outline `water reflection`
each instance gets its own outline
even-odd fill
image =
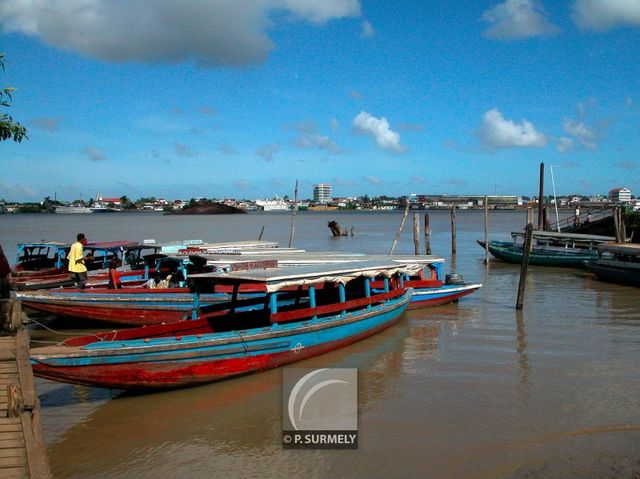
[[[144,395],[121,394],[115,399],[103,402],[72,426],[49,446],[49,455],[55,477],[118,477],[124,474],[141,478],[151,466],[159,474],[178,477],[196,462],[196,471],[207,471],[208,477],[222,473],[227,468],[253,475],[276,457],[289,455],[292,451],[283,451],[280,445],[281,415],[281,369],[262,373],[201,387]],[[359,371],[359,408],[361,416],[383,408],[386,401],[397,393],[395,384],[403,373],[407,357],[425,357],[437,348],[438,325],[431,323],[409,323],[404,319],[400,324],[348,348],[297,363],[291,367],[357,367]],[[94,388],[78,387],[80,393],[63,400],[59,397],[57,407],[77,406],[84,402],[93,402],[94,395],[105,394]],[[113,457],[118,457],[118,464],[113,463]],[[192,478],[195,470],[188,469]],[[416,356],[410,350],[418,349]]]

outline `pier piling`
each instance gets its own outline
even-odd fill
[[[525,291],[528,268],[529,258],[532,246],[533,224],[529,223],[526,227],[525,234],[525,239],[523,247],[523,257],[521,265],[519,284],[516,305],[516,310],[522,310]]]
[[[430,239],[431,232],[430,223],[429,213],[427,211],[424,216],[424,223],[425,245],[425,254],[427,255],[431,255],[432,253]]]
[[[452,206],[451,211],[451,251],[452,255],[455,255],[457,251],[456,242],[456,215],[455,206]]]
[[[487,265],[489,264],[489,258],[488,245],[489,241],[488,237],[489,237],[488,231],[489,227],[488,222],[488,198],[486,195],[484,198],[484,231],[485,253],[484,264]]]
[[[419,215],[418,213],[414,213],[413,222],[413,230],[414,248],[414,252],[416,256],[420,254],[420,248],[419,225]]]
[[[404,226],[408,213],[409,208],[409,204],[408,197],[406,200],[404,212],[400,225],[397,231],[393,242],[388,255],[392,255],[395,249],[397,243],[400,237],[401,232]]]

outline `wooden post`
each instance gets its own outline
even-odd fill
[[[619,211],[619,207],[614,207],[613,211],[614,229],[615,239],[617,243],[621,243],[622,241],[620,237],[620,226]]]
[[[258,241],[262,240],[263,232],[264,234],[265,227],[266,226],[262,225],[260,233],[258,239]]]
[[[415,255],[419,255],[420,253],[420,248],[419,225],[419,215],[418,213],[414,213],[413,222],[413,231],[414,247],[414,251]]]
[[[538,229],[542,230],[544,226],[543,218],[544,194],[544,164],[542,161],[540,164],[539,193],[538,200]]]
[[[484,231],[485,253],[484,264],[487,265],[489,264],[489,253],[488,249],[489,237],[488,231],[489,227],[488,222],[488,198],[486,195],[484,198]]]
[[[529,223],[526,227],[525,235],[525,239],[523,247],[523,256],[521,266],[520,276],[518,290],[516,306],[516,310],[522,310],[527,276],[529,259],[532,244],[533,224]]]
[[[424,223],[425,245],[425,254],[427,255],[431,255],[432,253],[430,239],[431,230],[430,225],[430,221],[429,214],[430,213],[426,212],[424,218]]]
[[[409,204],[408,197],[406,200],[405,208],[402,220],[400,225],[397,231],[389,253],[389,255],[392,255],[398,241],[400,237],[401,232],[403,228],[408,214]]]
[[[296,180],[294,194],[294,205],[292,213],[291,224],[290,235],[288,247],[291,248],[293,242],[295,227],[295,219],[298,206],[297,204],[298,202],[298,180]]]
[[[456,218],[455,205],[453,205],[451,209],[451,249],[452,255],[455,255],[457,251],[456,244]]]
[[[20,329],[24,320],[26,319],[20,302],[12,299],[2,299],[0,302],[0,331],[4,332],[13,333]]]

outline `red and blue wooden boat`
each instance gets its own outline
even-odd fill
[[[416,272],[416,266],[389,261],[333,265],[281,268],[219,274],[213,273],[193,276],[197,286],[202,288],[212,283],[231,286],[234,291],[231,302],[199,308],[198,319],[147,327],[107,332],[69,339],[59,345],[32,349],[31,358],[34,374],[44,378],[83,385],[124,389],[162,389],[197,385],[264,370],[301,360],[340,348],[372,335],[396,323],[410,302],[412,290],[404,286],[402,276]],[[263,298],[241,299],[238,293],[241,285],[252,284],[267,291]],[[384,291],[374,292],[370,283],[372,277],[386,277]]]
[[[30,292],[18,292],[17,297],[27,307],[34,310],[82,321],[97,321],[123,326],[133,326],[150,325],[197,318],[198,308],[228,300],[233,291],[232,285],[218,283],[210,286],[210,290],[196,296],[187,288],[162,289],[126,288],[116,290],[95,288],[86,290],[64,289]],[[441,305],[455,301],[479,289],[482,285],[478,283],[464,283],[460,281],[447,281],[442,279],[442,258],[428,256],[374,256],[338,254],[332,257],[325,253],[301,254],[279,257],[278,264],[283,260],[285,268],[326,267],[338,267],[342,264],[357,263],[361,265],[385,261],[401,265],[408,264],[416,265],[412,274],[402,278],[406,285],[415,290],[409,307],[413,309]],[[189,259],[189,264],[196,265],[201,269],[208,267],[232,269],[247,264],[258,265],[268,263],[263,256],[241,256],[237,260],[227,257],[228,263],[224,264],[225,257],[193,256],[182,258]],[[244,297],[263,297],[266,292],[261,284],[249,282],[239,286],[238,293]],[[371,285],[375,289],[384,288],[382,280],[374,280]],[[176,263],[182,269],[189,267],[182,263]],[[174,260],[170,257],[161,260]],[[190,276],[194,271],[188,271]],[[206,258],[210,259],[204,264]]]
[[[74,283],[67,270],[67,256],[70,246],[66,244],[53,242],[25,243],[18,245],[18,256],[9,281],[11,288],[17,291],[48,289],[70,286]],[[147,245],[129,241],[104,242],[89,243],[83,247],[84,251],[90,253],[93,259],[85,261],[88,271],[88,285],[108,284],[108,265],[112,258],[118,258],[121,263],[124,281],[140,279],[144,271],[132,272],[144,267],[145,256],[154,254],[159,250],[159,246]]]

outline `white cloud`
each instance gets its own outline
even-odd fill
[[[556,34],[560,29],[547,20],[545,10],[541,3],[536,0],[507,0],[484,12],[482,16],[483,20],[491,25],[489,29],[484,32],[487,37],[499,39],[520,39],[535,36],[542,36]]]
[[[588,149],[595,150],[597,147],[596,140],[596,136],[593,130],[586,126],[584,122],[575,120],[565,119],[563,122],[563,127],[566,132],[577,138],[581,145]]]
[[[375,35],[375,31],[371,23],[370,22],[366,20],[362,22],[362,31],[361,33],[362,37],[366,37],[367,38],[372,37]]]
[[[479,138],[484,145],[490,149],[499,148],[528,147],[541,147],[546,146],[547,142],[545,135],[537,131],[531,122],[524,120],[519,124],[504,118],[501,112],[496,108],[485,112],[481,125],[477,133]]]
[[[45,43],[63,49],[72,50],[87,56],[111,62],[180,63],[195,59],[198,64],[209,67],[222,65],[239,66],[254,64],[265,60],[273,44],[266,32],[271,25],[270,16],[275,12],[285,12],[295,19],[321,25],[330,20],[361,15],[359,0],[237,0],[209,0],[205,2],[198,0],[166,1],[130,0],[126,2],[105,0],[3,0],[0,4],[0,24],[6,32],[16,32],[41,38]]]
[[[353,123],[357,132],[362,133],[375,139],[376,143],[383,149],[387,151],[398,153],[405,151],[406,149],[400,142],[400,135],[392,130],[387,119],[383,117],[377,118],[368,113],[363,111],[356,116]]]
[[[574,141],[570,138],[564,137],[560,137],[557,141],[556,147],[558,151],[562,153],[566,153],[572,150],[574,145]]]
[[[636,0],[577,0],[573,7],[572,17],[575,23],[581,28],[599,31],[604,31],[622,25],[640,25],[640,1]]]
[[[297,125],[298,136],[294,141],[295,145],[301,148],[309,149],[316,148],[326,151],[333,154],[338,154],[342,153],[342,149],[327,136],[319,134],[317,130],[317,126],[313,123],[309,122]]]

